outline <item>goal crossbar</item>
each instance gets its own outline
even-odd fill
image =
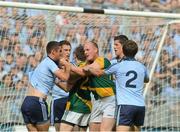
[[[43,10],[60,11],[70,12],[83,13],[93,13],[100,14],[113,15],[130,16],[145,17],[162,18],[176,19],[180,19],[180,14],[178,13],[170,13],[154,12],[136,11],[119,10],[105,9],[89,9],[80,7],[62,6],[53,5],[37,4],[26,3],[14,2],[10,2],[0,1],[0,6],[3,7],[10,7],[23,8],[32,9]]]

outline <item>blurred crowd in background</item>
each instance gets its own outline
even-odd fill
[[[87,40],[92,40],[97,42],[100,49],[100,54],[105,56],[111,59],[113,56],[113,37],[119,34],[126,34],[129,38],[136,41],[139,45],[139,50],[137,58],[143,62],[151,68],[154,59],[157,52],[158,45],[164,31],[164,26],[170,20],[155,18],[139,18],[135,17],[129,18],[130,17],[98,15],[76,13],[58,12],[51,12],[39,10],[28,9],[8,8],[0,7],[0,91],[0,101],[8,103],[4,100],[12,100],[19,97],[23,98],[28,84],[28,73],[33,70],[46,54],[45,53],[45,49],[46,45],[49,40],[55,40],[59,41],[65,39],[71,43],[73,49],[80,44],[83,44]],[[180,23],[178,24],[174,24],[169,28],[167,36],[165,39],[159,62],[156,67],[153,79],[154,83],[151,84],[149,95],[154,96],[161,95],[176,96],[176,95],[180,96]],[[89,8],[124,9],[129,10],[148,11],[169,12],[178,13],[180,8],[180,0],[65,0],[45,0],[5,0],[7,1],[48,4],[55,5],[78,6]],[[9,89],[15,92],[10,95],[11,93]],[[71,61],[73,61],[73,55],[71,55]],[[0,105],[0,111],[3,110]],[[13,109],[10,110],[17,110],[19,108]],[[21,91],[25,91],[22,94]],[[20,114],[16,112],[18,116]]]

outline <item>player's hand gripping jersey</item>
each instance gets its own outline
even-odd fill
[[[106,97],[112,96],[115,95],[114,89],[115,87],[114,83],[112,79],[112,76],[110,75],[105,75],[98,77],[92,75],[90,76],[89,77],[89,89],[94,95],[95,99]],[[109,60],[103,57],[99,57],[94,61],[99,64],[101,69],[105,69],[109,67],[111,64]]]
[[[78,113],[82,113],[86,114],[91,112],[92,106],[91,101],[90,92],[88,88],[88,78],[86,77],[82,77],[84,78],[79,79],[75,84],[71,90],[69,94],[69,99],[66,106],[66,110],[68,110],[73,111]],[[81,63],[80,62],[79,67],[81,67],[85,66],[85,63]]]

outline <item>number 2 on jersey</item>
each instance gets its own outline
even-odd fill
[[[133,84],[133,82],[137,77],[137,73],[135,71],[131,70],[132,71],[128,71],[126,74],[126,76],[129,76],[130,74],[133,75],[128,81],[127,79],[126,86],[127,87],[132,88],[136,88],[136,85]]]

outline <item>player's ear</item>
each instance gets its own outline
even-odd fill
[[[58,49],[52,49],[51,53],[54,54],[58,52]]]
[[[52,49],[51,52],[52,55],[54,55],[55,51],[55,49]]]
[[[97,54],[99,52],[97,48],[96,47],[95,51]]]

